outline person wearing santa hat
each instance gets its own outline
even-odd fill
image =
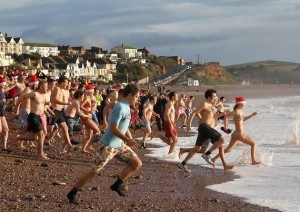
[[[94,141],[98,141],[100,138],[100,130],[97,124],[93,121],[92,116],[93,110],[92,110],[96,105],[96,100],[94,96],[93,97],[94,89],[94,85],[92,84],[87,84],[85,88],[85,96],[81,104],[81,109],[85,114],[90,116],[87,118],[82,118],[82,122],[87,129],[88,131],[87,136],[83,143],[82,142],[81,151],[82,153],[86,153],[94,149],[91,147],[92,143],[92,138],[94,134]]]
[[[251,157],[252,165],[256,165],[262,163],[255,159],[256,149],[256,144],[250,136],[244,133],[244,125],[243,127],[244,122],[257,115],[256,111],[247,116],[244,116],[243,110],[246,103],[244,97],[240,96],[235,98],[235,103],[234,110],[224,116],[228,117],[232,116],[234,121],[235,127],[235,129],[231,136],[231,139],[229,145],[224,149],[225,154],[229,152],[235,147],[239,140],[240,141],[249,145],[251,148]],[[219,158],[219,154],[212,159],[213,163],[214,162]]]

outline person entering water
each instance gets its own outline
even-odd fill
[[[258,162],[255,158],[256,150],[256,144],[250,136],[244,133],[244,128],[243,126],[244,122],[257,115],[256,111],[251,114],[252,115],[244,116],[243,111],[246,102],[244,98],[242,97],[236,97],[235,100],[236,105],[235,103],[234,109],[232,112],[225,114],[227,118],[231,116],[233,117],[235,126],[235,129],[231,136],[231,139],[229,145],[225,148],[224,152],[225,154],[229,152],[235,147],[238,142],[239,141],[240,141],[251,146],[251,155],[252,165],[256,165],[261,163],[262,162]],[[215,161],[221,156],[218,153],[213,159],[212,157],[212,161],[215,165]]]

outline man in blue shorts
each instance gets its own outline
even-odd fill
[[[123,95],[123,99],[116,104],[113,109],[109,118],[109,123],[105,133],[101,139],[101,144],[95,158],[94,163],[91,170],[79,179],[71,190],[67,195],[69,202],[74,204],[78,204],[76,197],[77,192],[94,177],[99,174],[104,167],[111,159],[116,158],[121,161],[127,163],[127,165],[123,170],[114,184],[110,188],[115,191],[121,196],[126,196],[124,192],[121,188],[122,183],[139,170],[142,165],[141,161],[136,154],[131,148],[137,148],[138,145],[135,139],[133,139],[128,128],[129,126],[131,116],[130,109],[130,105],[135,105],[135,104],[139,97],[139,91],[138,87],[134,84],[129,84],[124,88]]]

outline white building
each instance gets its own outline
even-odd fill
[[[60,52],[59,53],[58,47],[50,44],[36,43],[25,43],[23,46],[23,53],[30,54],[38,53],[39,54],[43,57],[49,57],[50,55],[54,56],[58,56]]]
[[[132,58],[136,58],[138,57],[137,50],[137,49],[130,46],[127,46],[122,44],[121,46],[117,46],[111,49],[111,52],[115,53],[119,55],[121,55],[121,57],[127,59]]]
[[[177,85],[188,86],[199,86],[199,80],[195,80],[191,78],[187,78],[189,79],[184,79],[179,81],[177,84]]]
[[[187,82],[187,85],[190,86],[199,86],[199,80],[194,80],[190,78],[189,78]]]
[[[11,56],[5,54],[5,52],[1,52],[0,50],[0,66],[8,66],[12,64],[13,64],[14,61],[11,57]]]
[[[5,52],[5,54],[18,54],[18,55],[22,54],[22,46],[24,43],[22,39],[21,38],[17,38],[9,37],[0,32],[0,52]]]

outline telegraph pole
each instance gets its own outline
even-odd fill
[[[199,54],[197,54],[197,61],[199,65],[200,63]]]

